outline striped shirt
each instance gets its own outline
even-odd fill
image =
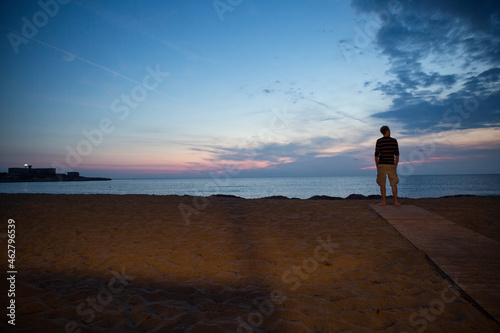
[[[375,156],[379,156],[379,164],[387,164],[394,165],[395,163],[394,157],[399,155],[399,149],[397,140],[391,137],[382,137],[377,140],[375,150]]]

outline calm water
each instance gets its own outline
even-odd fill
[[[38,183],[0,183],[0,193],[42,193],[65,194],[139,194],[162,195],[192,195],[209,196],[213,194],[227,194],[247,198],[257,198],[280,195],[292,198],[306,199],[316,195],[323,195],[339,197],[346,197],[353,193],[365,195],[379,194],[379,188],[375,181],[375,177],[361,176],[363,177],[311,177],[289,178],[231,178],[209,179],[134,179],[93,182],[60,182]],[[437,197],[464,194],[477,195],[500,195],[500,175],[435,175],[419,176],[413,175],[404,177],[400,176],[400,183],[398,187],[399,196],[411,198]],[[392,194],[388,186],[388,195]]]

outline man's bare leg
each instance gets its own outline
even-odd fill
[[[394,199],[394,202],[396,206],[397,206],[401,205],[398,203],[397,196],[397,185],[392,185],[391,188],[392,186],[392,191]]]
[[[381,206],[385,206],[386,204],[386,185],[384,184],[380,186],[381,194],[382,198],[382,202],[377,205]]]

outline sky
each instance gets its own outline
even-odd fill
[[[388,125],[400,146],[399,175],[500,173],[500,1],[438,0],[246,0],[124,1],[42,0],[2,2],[0,32],[0,172],[29,163],[36,167],[56,167],[58,172],[79,171],[82,175],[118,178],[180,178],[226,176],[243,177],[346,176],[375,175],[374,149],[381,125]]]

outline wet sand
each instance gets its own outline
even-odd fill
[[[377,200],[308,200],[246,199],[219,197],[197,198],[185,196],[0,194],[1,239],[4,282],[7,275],[7,219],[15,220],[16,239],[15,332],[24,332],[252,332],[499,332],[500,325],[488,318],[454,287],[429,263],[424,254],[410,245],[368,206]],[[500,197],[454,197],[434,199],[402,199],[400,203],[420,206],[500,242]],[[13,327],[7,323],[8,284],[2,283],[2,331]]]

